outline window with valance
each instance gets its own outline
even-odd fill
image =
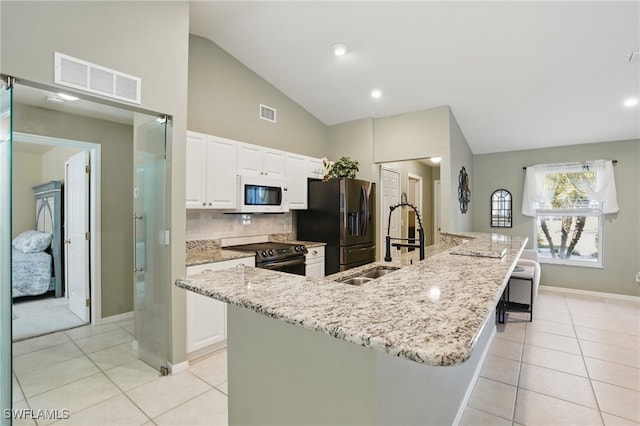
[[[612,161],[596,160],[583,163],[549,164],[527,167],[523,193],[522,215],[536,217],[536,233],[535,244],[541,262],[563,264],[591,266],[602,266],[602,229],[603,215],[617,213],[618,207]]]

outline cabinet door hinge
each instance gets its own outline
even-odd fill
[[[90,307],[91,305],[91,299],[89,298],[90,299],[86,299],[86,307]]]
[[[91,238],[91,234],[90,232],[86,232],[85,235],[85,240],[90,240]]]
[[[86,174],[90,174],[91,172],[91,167],[90,165],[86,165],[85,168],[85,172]]]

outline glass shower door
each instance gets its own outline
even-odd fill
[[[168,345],[170,341],[169,318],[170,277],[169,260],[169,234],[167,229],[166,178],[166,148],[167,120],[136,113],[135,121],[134,154],[134,211],[133,215],[135,296],[134,304],[136,333],[139,358],[164,374],[167,372]]]
[[[0,84],[0,403],[1,407],[0,418],[0,425],[11,425],[11,412],[4,411],[12,409],[12,289],[11,244],[12,236],[11,217],[12,137],[12,87],[3,80]]]

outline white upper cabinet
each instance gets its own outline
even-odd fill
[[[191,131],[188,131],[186,141],[186,209],[217,209],[232,210],[238,208],[238,175],[267,176],[271,178],[282,179],[286,188],[290,209],[307,209],[307,178],[323,179],[322,160],[310,157]]]
[[[287,183],[289,202],[289,207],[291,210],[298,209],[307,209],[307,174],[309,158],[298,154],[287,153],[286,160],[286,167]]]
[[[206,208],[206,191],[207,181],[206,177],[207,147],[207,140],[208,136],[200,133],[188,131],[186,141],[186,209]]]
[[[323,171],[322,160],[315,158],[297,154],[287,153],[286,160],[286,169],[289,203],[290,209],[308,209],[308,191],[307,178],[318,179],[323,179]]]
[[[236,142],[228,139],[206,135],[200,133],[187,131],[186,158],[186,209],[232,209],[237,207],[237,155]]]
[[[323,168],[322,159],[313,158],[309,158],[308,161],[307,177],[315,179],[323,179]]]
[[[275,178],[285,179],[285,152],[261,146],[237,142],[238,164],[237,173],[247,175],[266,175]]]

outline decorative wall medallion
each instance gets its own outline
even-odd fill
[[[462,214],[466,214],[468,209],[468,205],[470,201],[470,196],[471,192],[469,186],[469,179],[464,166],[459,173],[458,198],[460,205],[460,210]]]

